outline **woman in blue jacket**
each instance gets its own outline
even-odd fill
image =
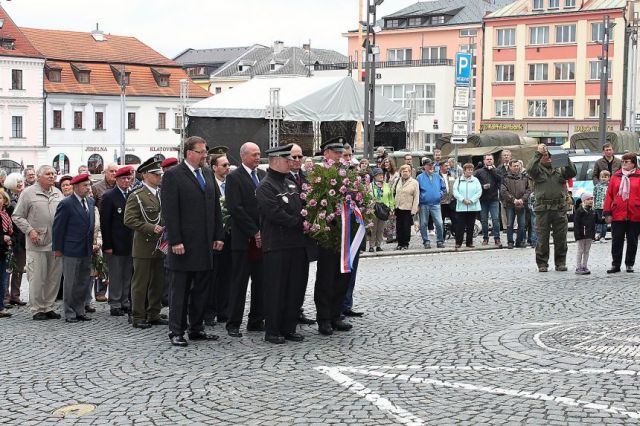
[[[453,195],[457,201],[456,205],[457,227],[455,234],[456,242],[456,249],[460,248],[462,244],[464,234],[466,231],[466,247],[474,248],[473,241],[473,235],[475,222],[477,214],[481,209],[480,202],[480,198],[482,194],[482,187],[478,179],[473,176],[474,167],[472,163],[468,163],[463,166],[463,175],[455,180],[453,188]]]

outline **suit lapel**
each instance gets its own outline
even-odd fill
[[[73,204],[79,214],[82,218],[84,220],[88,222],[89,222],[88,212],[83,208],[81,203],[75,195],[74,193],[73,195],[71,195],[74,199],[74,200]]]
[[[187,175],[190,180],[202,191],[202,188],[201,188],[199,183],[194,174],[189,167],[185,162],[181,163],[181,164],[183,172]]]

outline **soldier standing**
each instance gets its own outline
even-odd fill
[[[566,263],[568,222],[566,213],[567,207],[566,198],[567,194],[566,181],[576,176],[576,169],[570,159],[565,167],[553,167],[551,163],[551,157],[545,144],[540,144],[534,157],[527,167],[527,173],[535,182],[534,192],[535,196],[534,210],[536,217],[536,231],[537,235],[536,260],[539,272],[548,272],[548,263],[550,252],[549,241],[550,233],[553,232],[554,248],[554,259],[556,271],[567,271]]]
[[[158,244],[164,229],[161,214],[161,202],[159,188],[162,177],[161,163],[152,157],[138,167],[138,172],[142,174],[142,187],[131,193],[127,200],[124,218],[124,225],[134,231],[132,253],[134,271],[131,284],[132,325],[137,328],[148,328],[154,325],[167,325],[168,321],[159,317],[162,306],[162,297],[164,285],[163,254],[158,248]]]

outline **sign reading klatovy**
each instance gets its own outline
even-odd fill
[[[451,144],[466,144],[469,132],[469,113],[468,109],[469,107],[470,87],[472,72],[472,54],[459,52],[456,55],[456,77],[454,98],[453,121],[453,126],[451,140]]]

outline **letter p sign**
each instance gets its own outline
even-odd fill
[[[456,85],[463,86],[468,86],[470,82],[471,72],[471,54],[458,52],[456,55]]]

